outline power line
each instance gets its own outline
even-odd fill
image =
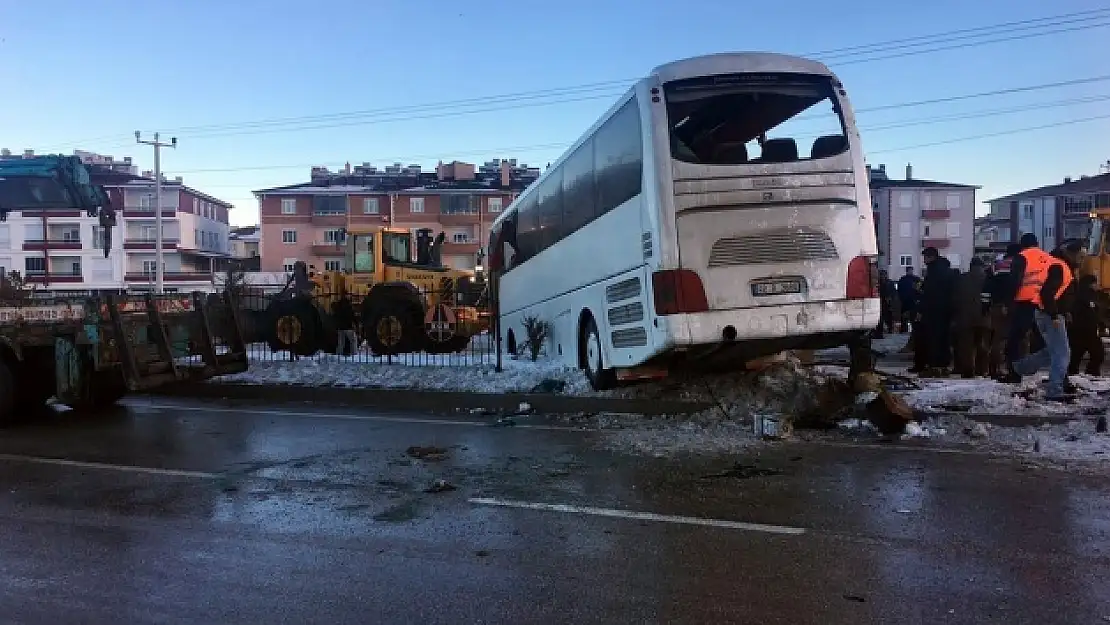
[[[967,94],[889,104],[858,109],[856,114],[864,114],[874,112],[916,107],[1027,92],[1110,81],[1110,75],[1099,76],[1008,88]],[[462,150],[444,150],[437,154],[380,157],[365,159],[370,161],[415,160],[426,158],[436,158],[446,153],[473,152],[504,153],[563,148],[570,144],[564,143],[551,144],[529,145],[479,150],[472,149]],[[240,168],[219,168],[184,170],[176,173],[180,174],[222,172],[277,169],[301,169],[320,165],[316,164],[251,166]],[[817,116],[799,116],[798,121],[817,118]],[[914,121],[912,125],[929,122]],[[1041,105],[1030,105],[1031,109]]]
[[[1016,134],[1110,118],[1109,114],[1061,121],[1040,125],[956,138],[911,146],[872,151],[864,150],[869,154],[875,154],[929,147]],[[226,168],[216,168],[180,171],[176,174],[211,173],[229,173],[245,171],[286,169],[303,169],[315,166],[343,165],[341,163],[317,163],[313,165],[272,165]],[[571,143],[514,146],[498,148],[457,150],[456,152],[481,152],[496,153],[534,151],[556,149],[566,149]],[[373,160],[416,160],[439,157],[442,152],[438,154],[395,156]],[[907,121],[902,125],[924,125],[937,122],[933,120],[920,120],[915,122]],[[996,114],[998,111],[982,111],[974,114],[975,118]],[[865,132],[873,132],[891,129],[884,127],[860,129]],[[1091,102],[1110,99],[1110,95],[1083,100]],[[215,187],[239,187],[243,185],[207,185]],[[1028,109],[1040,108],[1046,105],[1029,105]]]
[[[529,91],[415,105],[316,115],[280,118],[245,122],[188,126],[174,129],[179,132],[209,132],[203,138],[233,135],[216,132],[241,128],[264,128],[286,124],[357,118],[479,104],[488,105],[492,102],[511,103],[565,95],[581,95],[586,92],[604,89],[624,88],[635,79],[621,79],[536,91]],[[1110,18],[1110,7],[1029,19],[971,28],[834,49],[802,55],[811,57],[834,56],[858,56],[907,47],[914,47],[998,34],[992,31],[1012,32],[1070,24],[1100,18]],[[1099,22],[1042,32],[1026,33],[1000,39],[929,48],[924,50],[911,50],[892,55],[858,59],[840,64],[868,62],[994,43],[1107,26],[1110,22]],[[282,131],[311,130],[336,126],[329,125],[275,130]],[[598,94],[580,99],[571,97],[567,102],[611,96]],[[424,118],[416,116],[387,121],[399,121]],[[505,110],[504,108],[488,108],[478,112]],[[113,138],[118,135],[107,135],[100,138]]]
[[[873,151],[868,152],[868,155],[926,148],[982,139],[999,137],[1082,123],[1106,119],[1110,119],[1110,114],[1086,117],[1040,125],[969,136],[914,145]]]

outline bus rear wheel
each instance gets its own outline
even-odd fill
[[[592,317],[588,317],[583,326],[580,348],[582,367],[592,388],[599,391],[613,388],[616,384],[616,374],[614,370],[605,367],[601,339],[596,323]]]

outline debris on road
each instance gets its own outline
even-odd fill
[[[436,479],[429,487],[424,490],[425,493],[434,494],[453,491],[457,489],[457,487],[443,479]]]
[[[418,459],[428,461],[441,461],[447,458],[449,451],[443,448],[432,446],[410,446],[406,451],[406,455]]]
[[[748,479],[758,477],[767,477],[783,475],[784,470],[740,463],[736,463],[732,468],[723,471],[702,476],[702,479],[712,479],[729,478]]]

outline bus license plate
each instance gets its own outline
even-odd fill
[[[787,294],[798,294],[802,292],[802,280],[798,279],[792,279],[790,280],[783,280],[755,283],[751,285],[753,295],[757,297]]]

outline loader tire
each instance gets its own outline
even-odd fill
[[[413,302],[398,298],[375,302],[364,315],[363,324],[363,337],[368,343],[373,353],[379,355],[397,355],[419,351],[424,343],[423,314],[419,307]]]
[[[318,351],[318,338],[320,325],[317,311],[310,301],[300,299],[274,301],[269,310],[269,327],[267,333],[267,342],[271,352],[289,351],[299,356],[311,356]]]
[[[471,337],[458,335],[455,335],[443,341],[436,341],[429,338],[424,350],[431,354],[445,354],[460,353],[465,351],[470,347]]]

